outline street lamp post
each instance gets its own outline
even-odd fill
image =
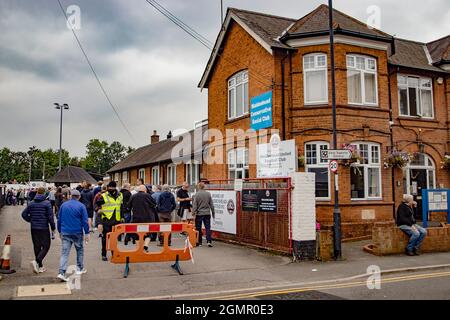
[[[334,44],[333,16],[332,0],[328,0],[329,14],[329,26],[330,48],[331,78],[332,92],[332,108],[333,140],[333,149],[337,149],[337,134],[336,111],[336,97],[335,74]],[[336,171],[334,178],[335,178],[334,189],[334,199],[333,220],[334,242],[334,257],[336,260],[342,258],[341,241],[341,217],[339,205],[338,171]]]
[[[59,168],[58,173],[62,168],[62,132],[63,116],[63,112],[64,110],[68,110],[69,108],[68,104],[65,104],[61,105],[58,103],[54,103],[56,109],[60,110],[60,134],[59,153]]]

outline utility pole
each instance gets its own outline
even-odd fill
[[[221,0],[221,25],[222,25],[224,21],[223,16],[223,0]]]
[[[337,149],[337,134],[336,111],[336,96],[335,73],[334,45],[333,13],[332,0],[328,0],[329,14],[329,26],[330,48],[331,77],[332,93],[332,109],[333,141],[333,149]],[[336,170],[334,177],[335,182],[334,185],[334,199],[333,220],[334,242],[334,259],[337,260],[342,257],[341,242],[341,217],[339,205],[339,196],[338,177],[338,173]]]
[[[59,166],[58,173],[62,168],[62,133],[63,115],[63,111],[69,109],[69,106],[66,104],[61,105],[58,103],[54,103],[56,109],[60,110],[60,134],[59,153]]]

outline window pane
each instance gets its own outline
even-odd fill
[[[320,153],[319,151],[318,158],[320,163],[328,163],[328,160],[322,160],[320,157]],[[318,149],[323,150],[327,150],[328,148],[328,146],[326,145],[320,145],[320,148]]]
[[[329,197],[328,187],[328,168],[324,167],[322,168],[308,168],[308,172],[312,172],[315,173],[315,193],[316,197],[322,197],[324,198]]]
[[[416,88],[408,88],[409,97],[409,101],[410,115],[412,116],[416,116],[418,115],[417,110],[417,97]]]
[[[432,117],[432,104],[431,91],[429,90],[421,90],[421,112],[423,117]]]
[[[347,75],[348,97],[348,101],[351,103],[362,103],[361,79],[361,75],[359,71],[348,70]]]
[[[326,86],[326,70],[320,70],[316,71],[310,71],[306,72],[305,77],[305,96],[306,102],[326,101],[327,97]]]
[[[435,188],[434,174],[434,170],[427,170],[428,176],[429,184],[428,188]]]
[[[366,103],[376,103],[376,92],[375,74],[367,73],[364,74],[365,93],[365,97]]]
[[[363,159],[361,162],[363,164],[367,164],[369,159],[368,158],[368,145],[366,144],[360,144],[359,146],[359,150],[360,154]]]
[[[406,77],[402,76],[398,76],[397,78],[398,82],[398,85],[405,85],[407,84],[407,80]]]
[[[415,87],[417,87],[419,82],[418,83],[418,78],[408,77],[408,86]]]
[[[229,170],[229,179],[235,179],[235,171],[233,170]]]
[[[356,57],[356,68],[362,70],[366,69],[365,68],[365,58],[361,57]]]
[[[377,146],[372,146],[371,149],[371,158],[372,156],[371,162],[377,164],[379,163],[379,147]]]
[[[249,108],[248,93],[248,82],[245,82],[244,85],[244,90],[243,94],[244,100],[244,113],[248,113]]]
[[[326,65],[326,56],[324,55],[320,55],[318,56],[317,57],[317,67],[325,67]]]
[[[313,69],[314,67],[314,56],[310,55],[311,56],[305,56],[304,59],[304,69]]]
[[[369,59],[367,60],[368,62],[368,69],[371,70],[376,70],[376,64],[374,59]]]
[[[229,118],[233,118],[235,116],[234,112],[235,98],[235,90],[234,88],[229,90],[228,102],[229,109],[228,114]]]
[[[353,56],[347,56],[347,67],[352,67],[352,69],[355,65],[355,61]]]
[[[365,198],[364,191],[364,167],[360,166],[353,166],[355,167],[351,167],[351,198]]]
[[[403,115],[409,115],[408,111],[407,98],[407,90],[406,88],[402,88],[400,89],[399,90],[399,96],[400,110],[400,114]]]
[[[309,165],[313,164],[317,164],[316,149],[316,145],[314,144],[307,144],[306,147],[306,163]]]
[[[420,78],[420,83],[422,87],[429,88],[431,88],[431,81],[430,79],[422,78],[421,80]]]
[[[243,85],[241,84],[236,87],[236,117],[243,115]]]
[[[379,197],[380,195],[380,178],[379,180],[380,174],[380,168],[368,168],[368,196],[371,197]]]

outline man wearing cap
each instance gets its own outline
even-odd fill
[[[106,237],[107,233],[111,232],[114,225],[124,222],[123,213],[123,196],[117,189],[117,185],[115,181],[110,181],[107,187],[107,192],[103,193],[101,197],[96,201],[95,206],[100,209],[98,211],[101,215],[99,221],[99,230],[102,234],[102,244],[101,255],[103,261],[107,261],[106,242]]]
[[[62,204],[59,211],[58,218],[57,227],[62,243],[59,274],[58,274],[57,278],[63,281],[69,281],[65,274],[67,270],[68,261],[72,244],[74,245],[77,255],[77,269],[76,274],[79,275],[86,273],[86,269],[84,269],[83,260],[84,256],[83,239],[87,242],[89,241],[89,230],[88,215],[86,207],[79,200],[81,195],[78,190],[75,189],[70,191],[70,199]]]

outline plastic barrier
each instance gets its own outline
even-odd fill
[[[178,261],[193,260],[192,251],[193,247],[192,244],[196,244],[198,237],[198,231],[195,230],[193,224],[181,223],[130,223],[128,224],[120,224],[113,227],[112,232],[108,233],[106,241],[108,251],[111,251],[112,256],[110,261],[113,263],[126,263],[124,277],[127,278],[129,271],[129,263],[155,262],[170,261],[176,261],[172,266],[181,276],[182,274]],[[144,250],[144,237],[149,233],[162,233],[164,240],[164,244],[159,252],[148,252]],[[122,250],[118,248],[118,235],[126,233],[136,234],[139,237],[136,240],[137,248]],[[183,232],[187,234],[184,248],[172,249],[168,244],[170,233],[179,233]]]

